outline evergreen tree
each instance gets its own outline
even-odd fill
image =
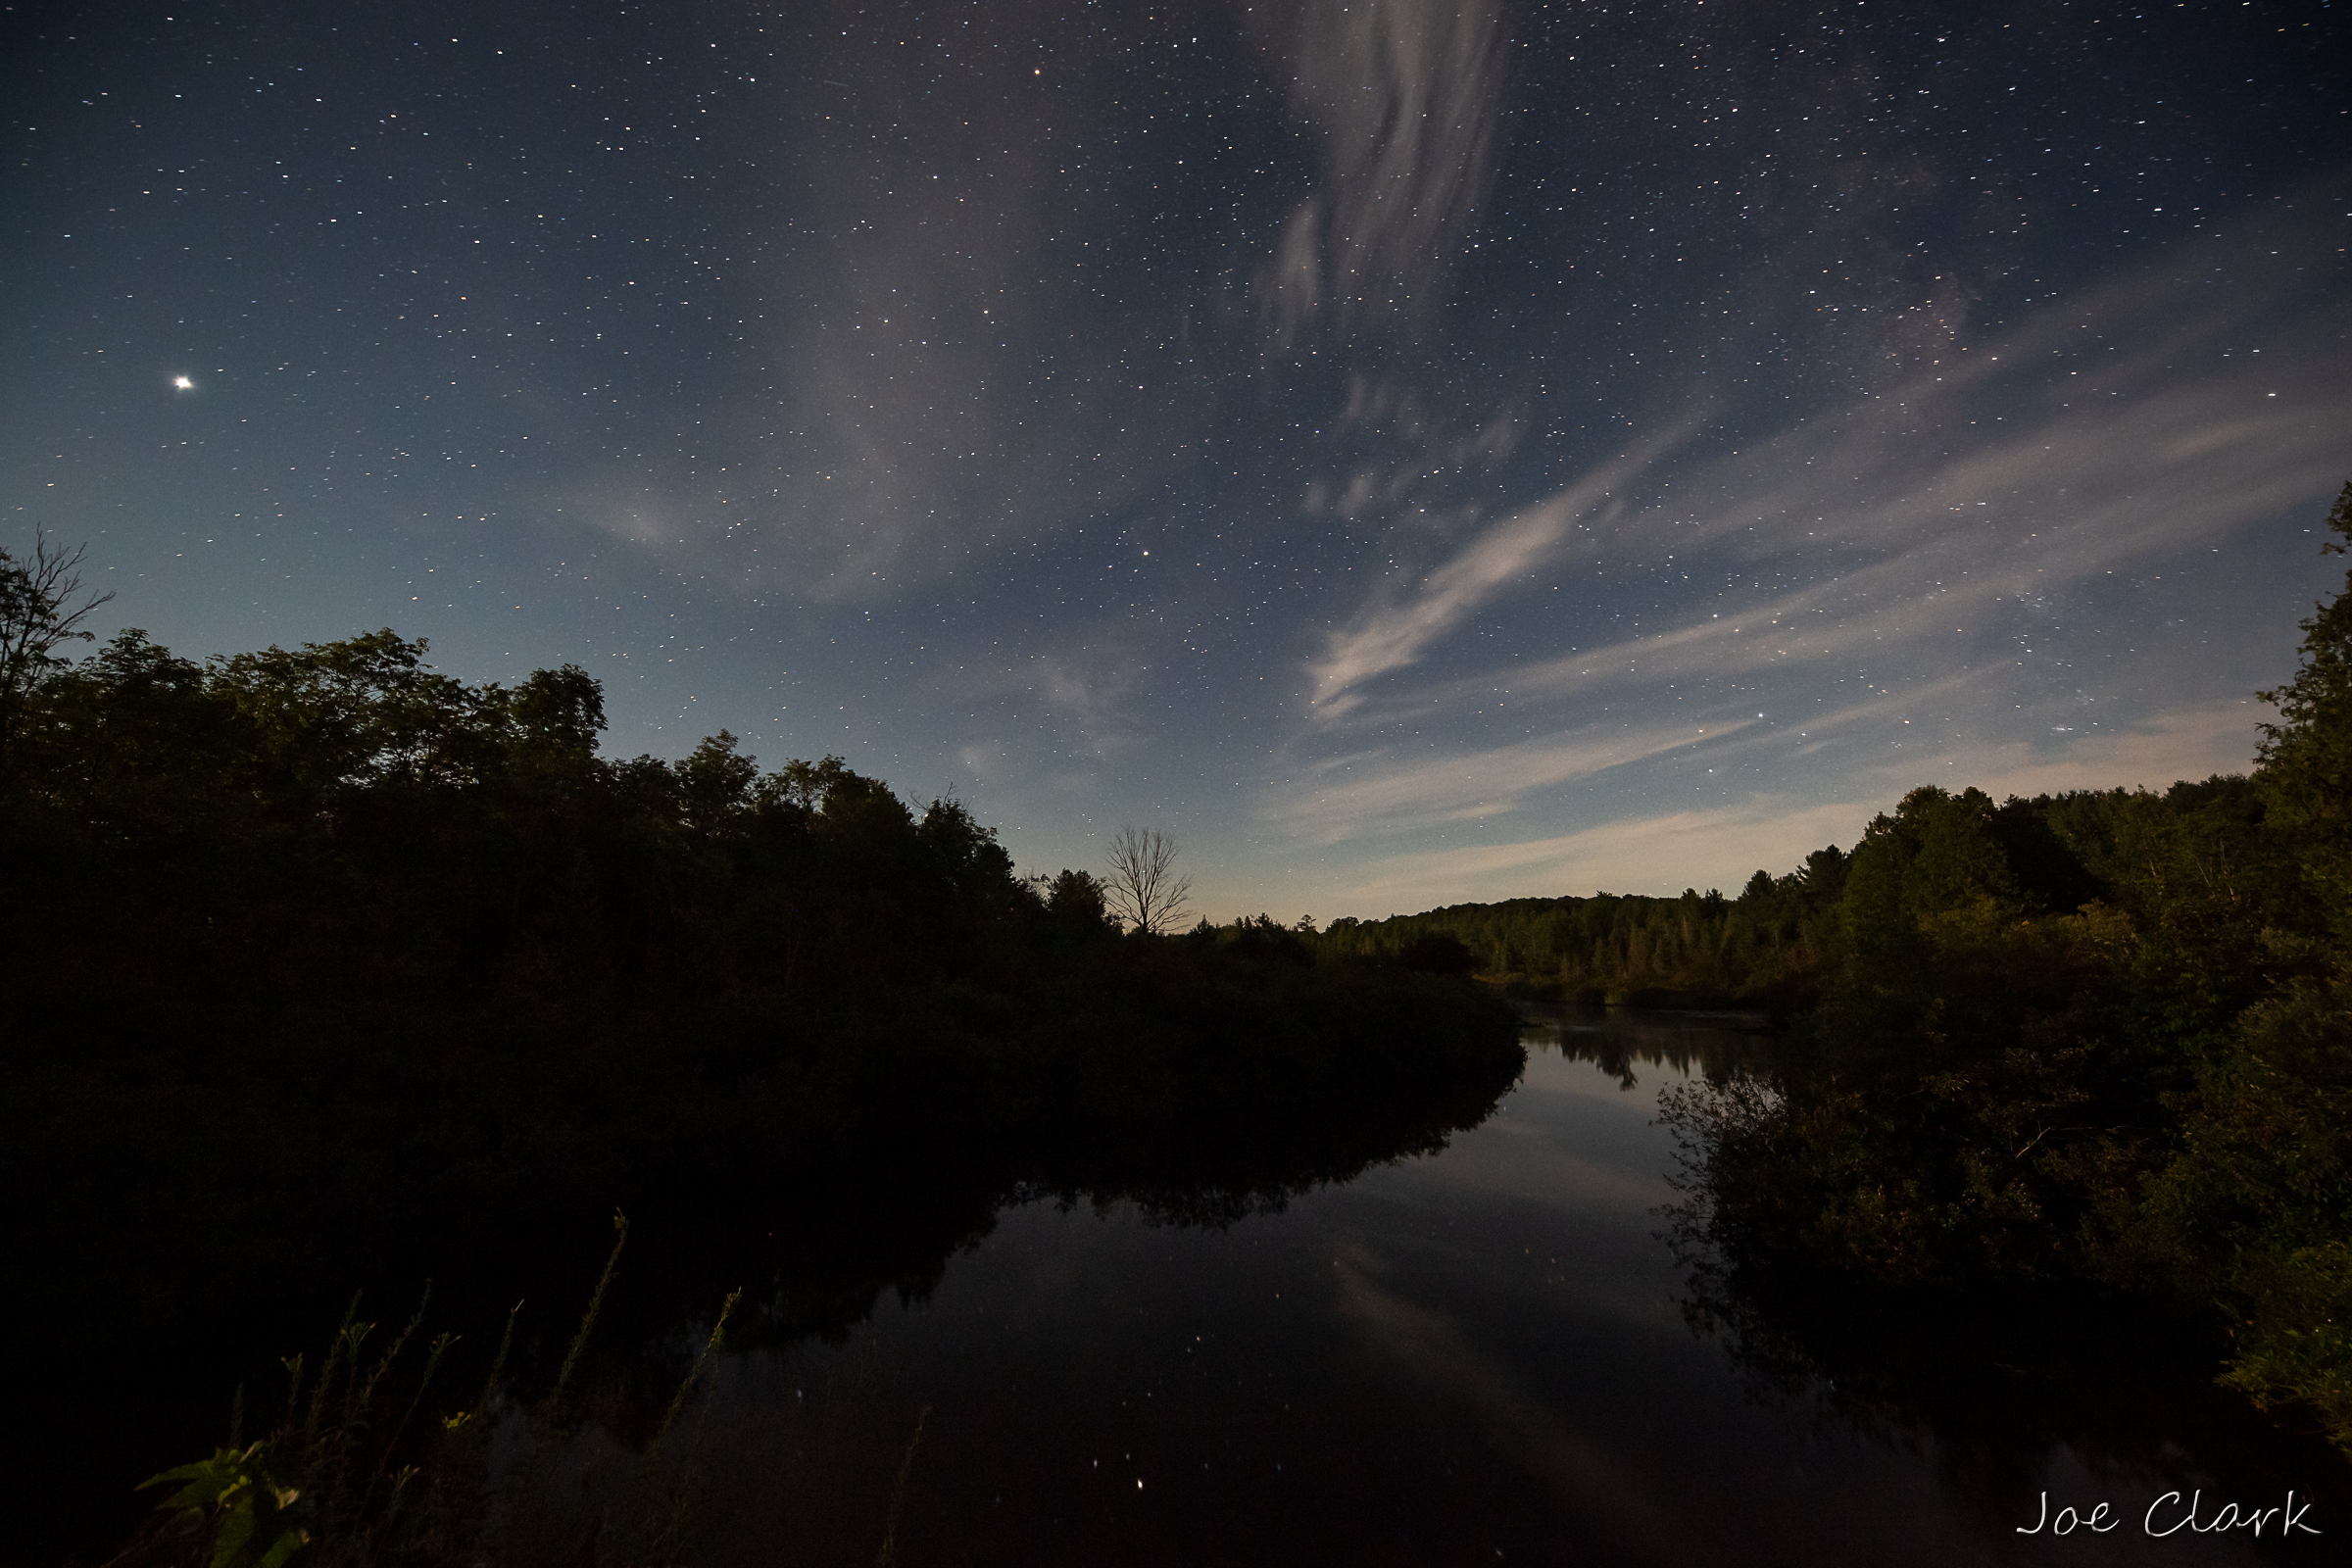
[[[2265,725],[2257,776],[2273,827],[2297,838],[2304,867],[2339,935],[2352,928],[2352,575],[2345,590],[2303,622],[2302,664],[2291,684],[2258,694],[2278,708],[2281,722]],[[2343,541],[2352,542],[2352,483],[2345,484],[2327,519],[2327,526]],[[2330,540],[2322,546],[2327,555],[2346,554],[2348,544]]]

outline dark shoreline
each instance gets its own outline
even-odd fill
[[[608,1027],[588,1051],[613,1080],[471,1119],[459,1100],[488,1077],[444,1036],[441,1081],[409,1077],[397,1102],[359,1103],[386,1068],[363,1039],[247,1039],[244,1051],[81,1053],[12,1066],[10,1175],[19,1193],[5,1283],[46,1352],[23,1371],[10,1472],[24,1490],[24,1517],[56,1521],[8,1547],[8,1560],[55,1560],[120,1542],[148,1505],[131,1484],[224,1440],[231,1390],[266,1402],[279,1356],[318,1347],[357,1287],[368,1318],[405,1319],[427,1276],[436,1281],[430,1322],[466,1336],[451,1361],[458,1383],[477,1377],[507,1307],[526,1296],[516,1373],[540,1376],[578,1313],[617,1206],[634,1220],[633,1277],[660,1284],[625,1295],[598,1338],[612,1348],[650,1343],[748,1282],[765,1295],[735,1330],[753,1344],[846,1332],[885,1291],[923,1295],[1004,1202],[1048,1194],[1075,1202],[1133,1199],[1175,1223],[1223,1224],[1381,1160],[1429,1150],[1489,1114],[1524,1062],[1510,1009],[1461,983],[1339,964],[1263,973],[1172,941],[1107,949],[1046,997],[938,993],[791,1030],[757,1075],[740,1072],[741,1043],[681,1054],[681,1036],[721,1042],[750,1025],[748,998],[673,1011],[658,1029]],[[658,1073],[687,1092],[631,1097]],[[547,1069],[554,1046],[507,1046]],[[269,1142],[278,1126],[308,1127],[317,1136]]]

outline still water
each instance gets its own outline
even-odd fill
[[[710,1561],[872,1563],[900,1496],[893,1545],[900,1563],[2190,1563],[2352,1560],[2352,1494],[2341,1459],[2248,1413],[2194,1374],[2136,1364],[2134,1342],[2075,1323],[2038,1361],[1947,1325],[1860,1325],[1848,1365],[1831,1329],[1819,1366],[1750,1354],[1689,1322],[1687,1274],[1660,1237],[1675,1148],[1656,1116],[1658,1090],[1753,1048],[1732,1021],[1616,1012],[1534,1020],[1526,1075],[1492,1116],[1440,1151],[1384,1164],[1223,1225],[1183,1224],[1129,1200],[1012,1201],[920,1292],[887,1295],[841,1339],[777,1345],[723,1356],[704,1400],[699,1538]],[[2283,1509],[2293,1489],[2300,1531],[2199,1533],[2223,1507]],[[2087,1517],[2103,1502],[2105,1530],[2018,1532],[2066,1507]]]

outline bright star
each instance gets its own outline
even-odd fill
[[[193,390],[195,385],[191,377],[182,374],[174,377],[172,384],[174,388],[182,391]]]

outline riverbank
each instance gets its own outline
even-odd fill
[[[1463,983],[1350,964],[1266,966],[1204,943],[1111,939],[998,978],[811,1004],[749,991],[648,1010],[399,1008],[341,1026],[304,1011],[173,1040],[109,1029],[28,1043],[9,1058],[4,1163],[15,1202],[5,1289],[31,1309],[44,1356],[22,1377],[17,1471],[70,1491],[110,1455],[112,1481],[87,1505],[126,1525],[132,1481],[221,1441],[228,1390],[318,1336],[363,1286],[373,1315],[393,1315],[428,1276],[438,1280],[435,1318],[466,1333],[451,1366],[478,1379],[514,1278],[564,1279],[591,1266],[603,1218],[621,1207],[641,1221],[640,1260],[715,1302],[737,1284],[720,1265],[790,1213],[832,1217],[787,1246],[823,1287],[772,1298],[736,1329],[754,1341],[844,1332],[886,1291],[923,1288],[1013,1192],[1140,1195],[1177,1218],[1226,1219],[1383,1160],[1431,1149],[1487,1115],[1524,1061],[1510,1009]],[[586,1283],[527,1313],[517,1364],[545,1378]]]

